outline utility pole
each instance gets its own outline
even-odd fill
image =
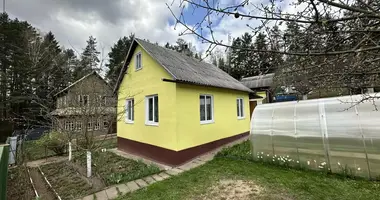
[[[5,0],[3,0],[3,13],[5,13]]]

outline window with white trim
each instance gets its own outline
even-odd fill
[[[145,100],[146,100],[146,124],[151,125],[158,125],[159,119],[158,97],[157,95],[153,95],[151,96],[147,96]]]
[[[93,123],[90,119],[90,121],[88,121],[87,128],[88,131],[92,131],[93,129]]]
[[[108,129],[109,127],[109,122],[107,121],[103,121],[103,127],[104,129]]]
[[[76,129],[77,131],[81,131],[82,129],[82,122],[76,122]]]
[[[75,122],[71,121],[69,123],[69,130],[71,131],[75,130],[74,127],[74,123]]]
[[[133,123],[134,121],[134,99],[127,99],[125,105],[125,119],[126,123]]]
[[[237,101],[237,116],[238,118],[242,118],[246,117],[244,115],[244,109],[243,98],[237,98],[236,103]]]
[[[99,130],[100,128],[100,120],[96,120],[94,128],[94,130]]]
[[[81,106],[88,106],[89,104],[89,95],[78,95],[78,99],[80,107]]]
[[[213,99],[212,95],[200,95],[200,120],[201,124],[212,123],[214,122],[213,107]]]
[[[141,52],[140,52],[136,54],[135,67],[135,69],[136,71],[141,69],[142,67],[142,56]]]
[[[63,104],[65,108],[67,105],[67,96],[64,96],[63,99]]]
[[[65,121],[64,126],[64,130],[69,130],[70,126],[69,121]]]

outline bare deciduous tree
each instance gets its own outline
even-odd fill
[[[380,71],[380,3],[376,0],[346,0],[342,1],[324,0],[303,0],[293,1],[288,7],[281,1],[272,0],[268,3],[258,3],[254,1],[245,0],[227,5],[221,5],[220,1],[206,0],[178,0],[181,12],[176,14],[173,4],[167,5],[176,21],[176,26],[182,26],[186,28],[179,35],[194,35],[203,42],[209,44],[207,53],[211,53],[216,46],[226,47],[231,49],[236,48],[229,43],[218,38],[215,28],[219,21],[229,18],[245,22],[255,37],[260,33],[264,33],[270,43],[280,44],[280,48],[260,49],[251,48],[243,50],[258,52],[265,52],[281,55],[284,60],[284,64],[277,67],[276,78],[280,85],[292,85],[303,95],[315,90],[344,89],[351,93],[363,92],[367,88],[372,88],[380,85],[379,75]],[[193,26],[188,25],[184,13],[184,9],[203,10],[196,14],[204,14]],[[282,41],[278,43],[278,34],[275,39],[269,32],[274,25],[286,30],[281,32]],[[291,26],[295,27],[296,31],[289,31]],[[292,9],[284,11],[285,6]],[[373,95],[365,98],[377,98]]]

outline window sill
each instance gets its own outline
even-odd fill
[[[213,119],[212,121],[202,121],[200,122],[201,126],[203,124],[210,124],[214,123]]]
[[[134,124],[134,121],[125,121],[126,124]]]
[[[158,123],[150,122],[146,122],[145,125],[148,126],[159,126],[159,124]]]
[[[236,119],[241,120],[242,120],[246,118],[247,117],[239,117]]]
[[[135,72],[142,70],[142,67],[141,67],[137,69],[135,67]]]

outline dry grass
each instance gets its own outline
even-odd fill
[[[241,200],[258,199],[258,197],[262,196],[262,194],[264,190],[264,188],[259,185],[255,184],[253,181],[239,180],[234,180],[231,179],[227,180],[222,180],[210,188],[209,192],[208,192],[204,195],[198,198],[194,198],[192,199],[213,200]]]

